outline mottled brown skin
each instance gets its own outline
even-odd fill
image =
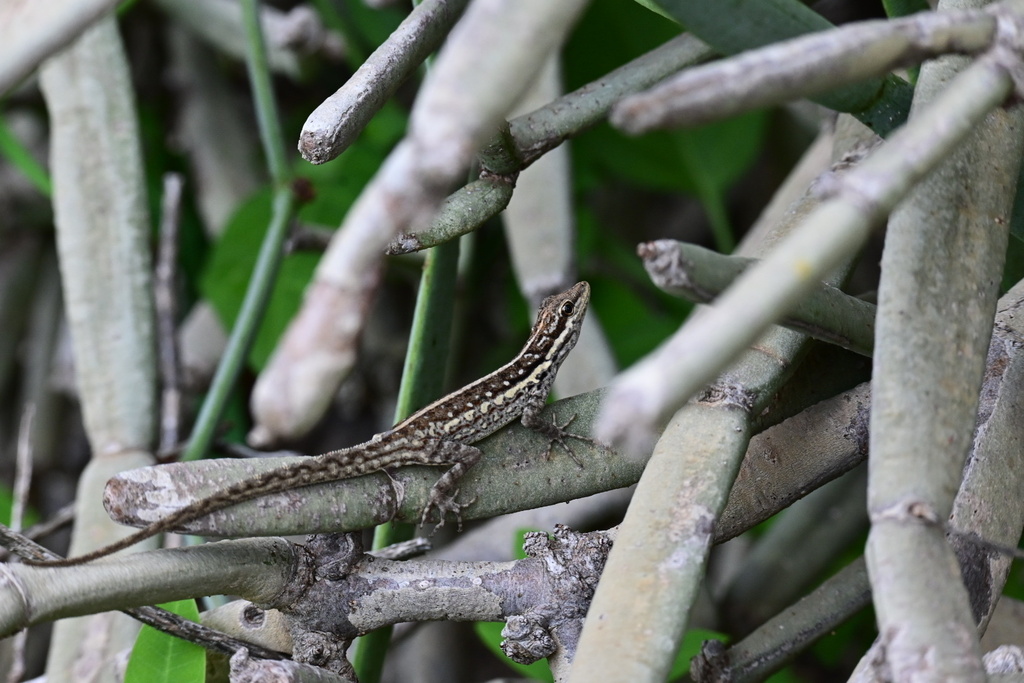
[[[481,451],[472,445],[518,418],[527,427],[543,434],[559,444],[582,466],[565,441],[567,437],[591,441],[566,431],[564,426],[543,420],[540,415],[560,365],[576,343],[591,295],[588,283],[582,281],[566,291],[543,300],[536,323],[523,349],[512,361],[484,377],[428,405],[392,428],[361,444],[315,456],[236,483],[152,523],[124,539],[78,557],[47,561],[25,561],[30,564],[46,566],[72,566],[98,559],[226,507],[261,496],[320,483],[341,480],[408,465],[450,466],[434,485],[420,522],[424,524],[431,509],[437,507],[442,525],[448,512],[458,515],[466,505],[453,500],[456,482],[480,459]]]

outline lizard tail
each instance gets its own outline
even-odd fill
[[[80,565],[109,555],[147,539],[163,531],[161,522],[171,520],[166,518],[160,522],[154,523],[137,531],[122,539],[85,554],[74,557],[42,560],[34,559],[23,559],[23,564],[46,567],[66,567]]]
[[[170,531],[182,525],[236,504],[267,494],[287,489],[296,485],[299,479],[293,467],[284,466],[264,473],[257,479],[240,481],[206,498],[201,499],[151,523],[122,539],[87,553],[74,557],[42,560],[36,559],[25,559],[23,563],[35,566],[52,567],[64,567],[80,565],[110,555],[163,532]]]

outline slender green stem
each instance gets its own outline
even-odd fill
[[[442,394],[446,371],[445,364],[437,361],[448,357],[449,352],[458,259],[460,243],[456,240],[429,251],[426,258],[412,326],[411,337],[403,370],[403,379],[399,392],[395,415],[396,424],[414,411]]]
[[[454,296],[459,248],[459,240],[453,240],[428,251],[420,286],[395,414],[396,423],[443,393],[446,364],[439,360],[448,358],[452,325]],[[380,680],[383,662],[391,637],[391,628],[381,628],[357,640],[353,662],[361,683],[375,683]],[[412,524],[387,523],[376,527],[373,546],[377,549],[411,538],[415,528]]]
[[[21,171],[35,187],[48,196],[52,196],[52,186],[50,178],[47,172],[13,134],[4,119],[0,116],[0,157],[6,158],[10,163]]]
[[[272,85],[265,44],[259,17],[259,8],[257,0],[242,0],[243,15],[247,38],[247,69],[255,102],[261,140],[273,182],[279,187],[287,183],[290,175],[287,164],[284,144]]]
[[[454,239],[428,250],[421,279],[394,418],[396,424],[418,409],[443,394],[447,363],[438,361],[449,357],[460,240]],[[358,679],[363,683],[378,683],[381,678],[384,660],[391,640],[393,627],[385,627],[372,632],[356,640],[353,663]],[[415,530],[414,525],[389,522],[375,528],[373,547],[377,549],[412,538]],[[432,58],[428,57],[426,63],[428,68]],[[413,0],[414,8],[421,0]]]
[[[271,221],[259,253],[247,291],[227,344],[225,351],[201,408],[190,441],[182,459],[189,460],[199,459],[205,455],[212,440],[226,403],[248,354],[265,311],[266,302],[269,296],[281,262],[282,246],[295,210],[296,200],[290,188],[284,187],[277,190],[274,197]]]
[[[199,413],[184,459],[193,460],[204,456],[214,435],[225,405],[246,359],[259,326],[282,259],[282,246],[296,208],[296,199],[289,186],[289,176],[259,21],[256,0],[243,0],[243,9],[249,40],[248,62],[261,136],[272,178],[276,187],[270,223],[258,256],[248,288],[221,361]]]

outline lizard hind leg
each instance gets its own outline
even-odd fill
[[[459,492],[457,485],[462,476],[481,458],[481,452],[478,448],[452,440],[439,440],[430,455],[430,462],[423,464],[451,465],[434,484],[430,491],[428,501],[423,510],[420,521],[421,527],[426,525],[432,509],[437,508],[439,520],[434,532],[445,524],[448,513],[454,513],[460,532],[462,527],[461,511],[475,502],[476,497],[465,503],[460,503],[455,500]]]

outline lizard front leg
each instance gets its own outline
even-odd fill
[[[446,465],[451,464],[450,468],[444,472],[431,489],[429,498],[421,516],[420,525],[426,525],[431,508],[436,508],[440,517],[436,528],[443,527],[448,513],[454,513],[460,531],[462,526],[461,510],[475,502],[476,498],[465,503],[459,503],[454,500],[458,494],[457,483],[468,470],[479,461],[482,453],[478,448],[454,440],[440,439],[430,452],[428,464]]]
[[[569,455],[579,467],[583,469],[583,463],[569,446],[565,439],[572,438],[598,446],[602,444],[591,438],[570,432],[566,429],[578,416],[574,415],[560,426],[555,418],[550,422],[539,416],[543,408],[543,403],[528,405],[524,410],[520,421],[524,426],[545,436],[550,439],[545,457],[550,460],[552,446],[557,442]]]

